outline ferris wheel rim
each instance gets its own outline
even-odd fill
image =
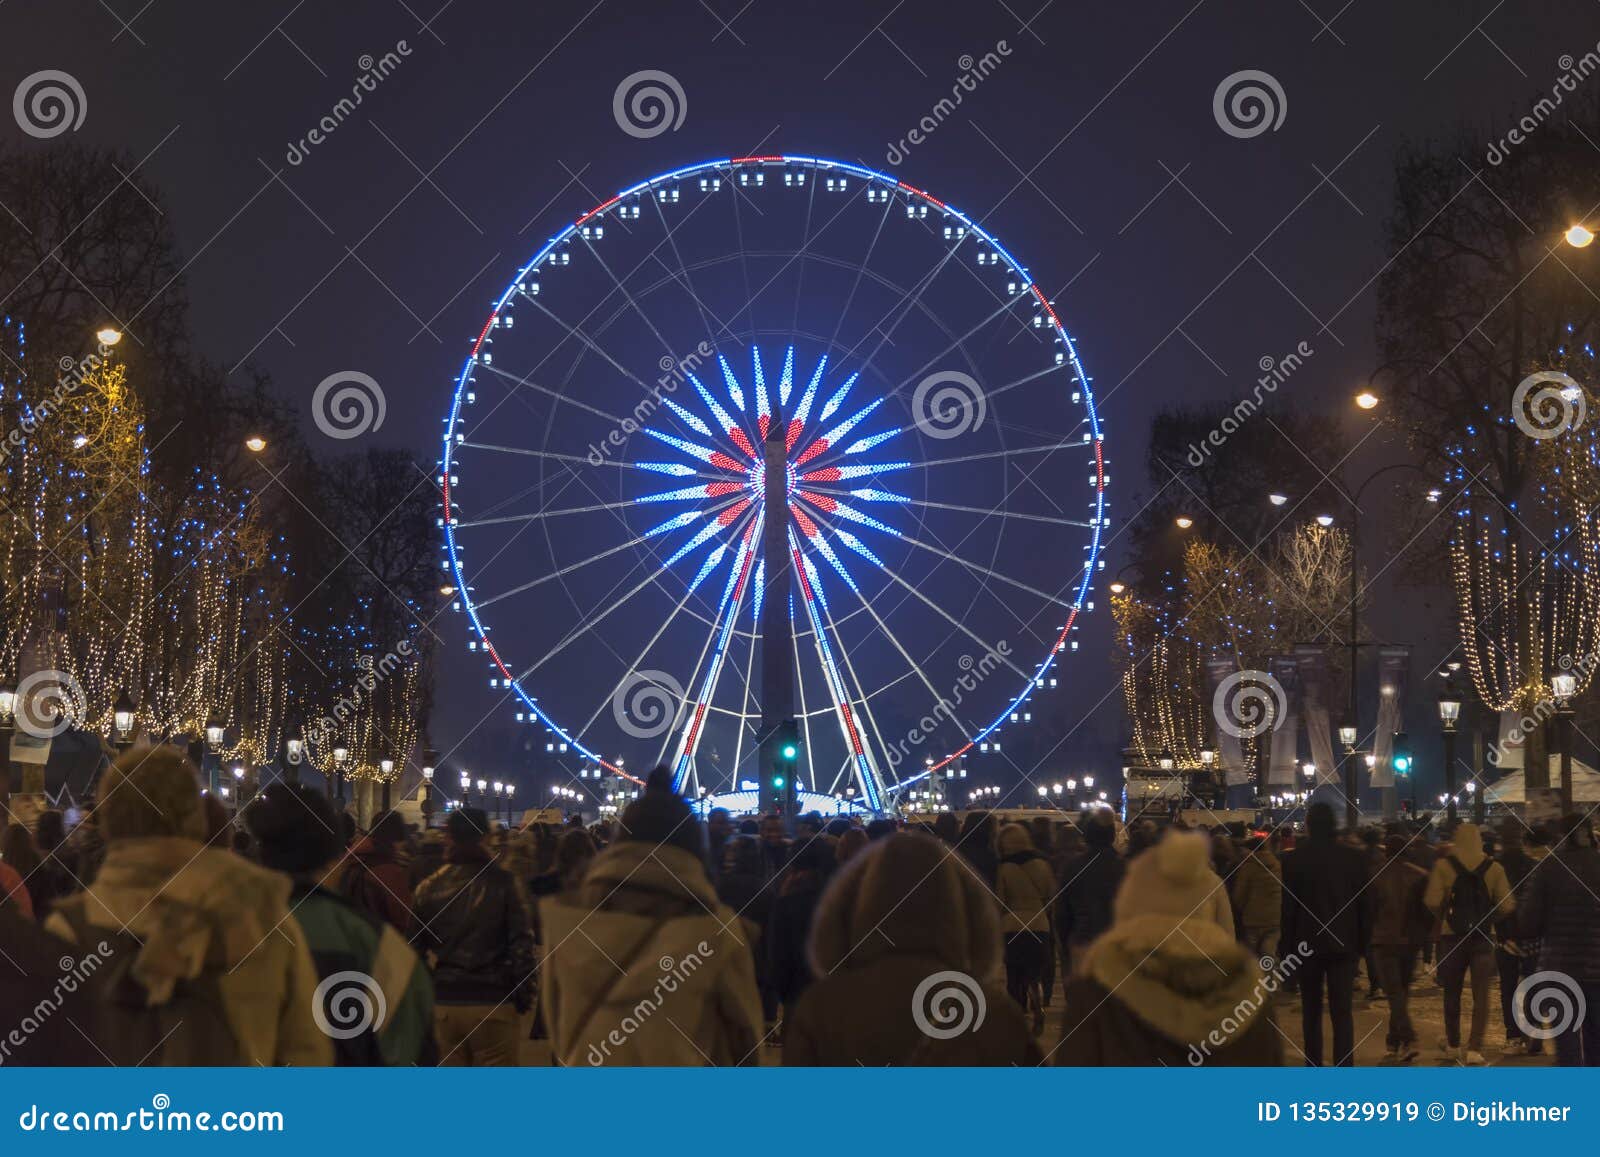
[[[470,593],[458,543],[451,494],[451,473],[456,444],[466,442],[457,432],[462,423],[462,405],[485,341],[521,283],[556,249],[570,240],[585,224],[628,197],[648,192],[658,186],[715,171],[735,172],[745,167],[798,167],[849,174],[915,198],[955,218],[993,250],[1022,283],[1019,293],[1032,294],[1062,347],[1082,401],[1088,428],[1084,438],[1094,452],[1094,517],[1090,520],[1087,556],[1063,625],[1026,683],[997,716],[963,744],[914,775],[882,786],[891,795],[963,757],[1011,716],[1054,665],[1086,602],[1100,558],[1106,518],[1104,441],[1090,377],[1077,352],[1076,345],[1041,288],[1025,268],[998,239],[960,209],[896,177],[854,163],[804,155],[770,154],[712,159],[660,173],[616,193],[556,232],[516,272],[495,302],[457,376],[442,441],[440,484],[443,492],[445,568],[453,579],[453,591],[486,653],[505,680],[505,688],[557,737],[600,767],[638,784],[644,781],[593,750],[545,711],[507,666],[494,645]]]

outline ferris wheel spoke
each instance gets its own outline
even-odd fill
[[[885,199],[883,212],[879,217],[871,240],[861,261],[857,263],[853,280],[828,344],[830,349],[835,345],[863,279],[876,247],[890,216],[892,203]]]
[[[635,508],[636,503],[630,500],[610,503],[604,503],[554,510],[546,510],[523,514],[499,516],[472,520],[458,521],[455,527],[459,530],[501,524],[530,521],[561,516],[593,513]]]
[[[829,552],[823,552],[826,560],[834,566],[863,607],[904,661],[908,670],[916,676],[936,702],[936,714],[939,706],[948,703],[948,697],[937,690],[925,670],[915,659],[868,599],[842,570],[835,557]],[[968,741],[973,738],[971,731],[962,720],[956,718],[952,710],[945,713]],[[841,650],[846,652],[848,665],[848,653],[842,642],[842,635],[829,610],[828,621],[840,643]],[[885,763],[892,771],[895,763],[887,755],[891,749],[883,743],[880,732],[879,739],[885,753]],[[816,540],[812,540],[814,548],[822,545]],[[863,705],[868,701],[863,693]],[[873,727],[877,730],[874,720]]]
[[[962,345],[971,338],[1011,311],[1023,295],[1019,293],[1005,299],[998,308],[983,318],[968,330],[941,349],[900,382],[886,392],[886,396],[896,396],[908,385],[921,379],[928,370]]]
[[[707,646],[712,648],[708,669],[693,704],[681,738],[673,768],[673,788],[680,791],[686,782],[703,733],[703,724],[727,658],[728,645],[754,566],[752,543],[758,523],[752,513],[736,554]]]
[[[939,502],[871,488],[845,490],[807,483],[805,487],[808,491],[837,499],[853,498],[863,501],[888,503],[923,508],[975,514],[987,517],[998,517],[1038,522],[1070,528],[1090,528],[1094,525],[1088,521],[1012,511],[999,507],[986,508]]]
[[[830,607],[824,599],[821,605],[822,613],[843,660],[843,670],[850,683],[854,684],[859,711],[883,755],[883,762],[887,763],[889,747],[877,722],[870,697],[855,670],[853,659],[840,631],[832,616]],[[873,776],[880,795],[886,790],[887,786],[879,760],[873,758],[869,748],[867,761],[862,771]]]
[[[841,674],[823,624],[820,604],[822,592],[799,547],[796,535],[791,527],[788,534],[790,560],[801,585],[802,601],[811,625],[818,657],[847,749],[853,758],[864,794],[873,810],[880,810],[884,791],[869,749],[862,737],[861,725],[851,704],[849,690]]]
[[[481,610],[512,596],[523,593],[546,582],[557,579],[622,552],[639,546],[658,534],[670,529],[681,528],[690,524],[686,519],[674,528],[665,523],[619,544],[519,585],[475,604]],[[697,519],[707,515],[723,513],[737,506],[740,499],[733,499],[720,505],[689,513]]]
[[[625,419],[601,409],[561,391],[539,384],[526,375],[520,376],[510,373],[491,363],[480,363],[479,368],[508,381],[519,387],[528,387],[548,396],[557,401],[588,412],[619,426],[623,424]],[[490,419],[486,415],[484,423]]]
[[[652,199],[651,203],[664,232],[664,239],[671,251],[682,277],[673,274],[670,267],[653,249],[651,255],[675,283],[680,283],[684,291],[696,305],[709,333],[719,330],[736,345],[742,347],[745,343],[731,327],[706,304],[694,285],[693,278],[678,246],[675,231],[669,225],[659,200]],[[709,325],[710,321],[716,321],[716,326]]]
[[[853,356],[873,333],[882,330],[882,336],[870,355],[864,359],[862,364],[873,364],[884,345],[890,342],[894,333],[908,316],[917,308],[923,296],[955,256],[965,242],[967,234],[963,234],[956,242],[947,249],[922,281],[916,284],[899,302],[883,315],[878,324],[863,337],[851,350],[849,356]],[[897,312],[899,316],[887,329],[882,329],[884,321]]]

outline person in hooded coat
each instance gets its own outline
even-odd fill
[[[1126,865],[1114,846],[1116,834],[1115,822],[1109,810],[1098,809],[1083,821],[1082,834],[1087,849],[1064,868],[1064,882],[1056,903],[1056,932],[1062,946],[1067,971],[1076,971],[1090,943],[1110,927],[1114,900],[1124,876]]]
[[[1047,859],[1036,850],[1027,827],[1013,823],[1002,826],[998,838],[999,861],[996,872],[996,894],[1001,910],[1007,992],[1015,1002],[1028,1011],[1035,1032],[1043,1031],[1043,1011],[1042,984],[1049,964],[1050,934],[1050,909],[1056,893],[1055,878]]]
[[[1338,840],[1336,816],[1330,804],[1319,802],[1307,809],[1307,837],[1282,856],[1283,892],[1281,922],[1281,949],[1285,959],[1292,953],[1301,958],[1294,977],[1302,993],[1302,1031],[1307,1065],[1323,1064],[1323,1002],[1326,995],[1335,1064],[1352,1066],[1355,1046],[1353,1003],[1356,971],[1370,944],[1372,897],[1367,887],[1369,872],[1367,852]]]
[[[1113,925],[1087,949],[1080,972],[1067,983],[1064,1032],[1054,1058],[1057,1064],[1075,1066],[1281,1065],[1283,1039],[1272,1020],[1271,997],[1279,985],[1276,974],[1263,975],[1254,955],[1233,936],[1231,912],[1219,920],[1218,894],[1227,905],[1221,882],[1209,866],[1210,843],[1203,835],[1175,832],[1131,862],[1115,898]]]
[[[593,860],[576,890],[541,901],[540,916],[546,943],[540,997],[557,1064],[572,1065],[726,1066],[758,1063],[764,1018],[750,946],[738,915],[719,899],[705,868],[702,835],[686,802],[673,792],[664,768],[648,778],[645,791],[623,811],[616,841]]]
[[[1001,942],[998,910],[987,887],[955,852],[933,836],[899,832],[872,842],[836,872],[817,908],[808,949],[814,978],[786,1026],[783,1064],[800,1066],[965,1065],[987,1066],[1037,1064],[1041,1055],[1022,1011],[997,983]]]
[[[47,930],[83,948],[106,938],[135,954],[126,972],[143,990],[151,1008],[166,1005],[193,987],[214,990],[232,1039],[226,1055],[172,1057],[187,1035],[176,1030],[156,1063],[254,1066],[331,1064],[331,1040],[317,1025],[312,1007],[318,980],[305,935],[288,910],[291,879],[204,843],[206,828],[197,772],[182,752],[172,746],[138,746],[122,753],[100,778],[96,818],[107,843],[104,860],[87,890],[57,902]]]
[[[1439,1042],[1441,1057],[1470,1065],[1486,1064],[1482,1051],[1490,1010],[1490,988],[1496,971],[1493,953],[1495,925],[1511,916],[1515,903],[1504,866],[1487,858],[1479,828],[1473,823],[1460,823],[1453,834],[1450,854],[1437,859],[1427,883],[1423,901],[1439,920],[1437,976],[1443,991],[1445,1038]],[[1450,917],[1450,904],[1457,877],[1462,871],[1480,876],[1488,895],[1489,913],[1479,927],[1453,927]],[[1463,991],[1470,973],[1473,1001],[1471,1026],[1466,1048],[1461,1047],[1460,1025]]]

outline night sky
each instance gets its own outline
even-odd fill
[[[1406,141],[1470,128],[1483,138],[1556,80],[1562,55],[1583,56],[1600,38],[1596,4],[1336,0],[1092,5],[1014,0],[788,3],[766,0],[522,4],[424,0],[204,4],[188,0],[7,0],[0,4],[0,73],[7,91],[39,69],[65,70],[81,82],[88,106],[79,141],[126,150],[160,191],[183,248],[199,352],[228,366],[260,368],[304,412],[314,386],[334,371],[360,370],[383,385],[388,416],[368,438],[432,462],[454,378],[498,291],[548,236],[614,192],[654,173],[714,157],[780,152],[834,157],[886,170],[963,208],[1020,256],[1049,295],[1094,379],[1112,474],[1108,573],[1120,565],[1117,532],[1148,492],[1142,471],[1147,418],[1166,404],[1238,399],[1258,377],[1257,363],[1307,344],[1315,353],[1269,405],[1347,412],[1356,471],[1398,458],[1401,442],[1346,405],[1373,369],[1372,318],[1394,152]],[[1068,739],[1048,763],[1065,771],[1112,766],[1121,728],[1103,597],[1067,664],[1077,689],[1055,703]],[[446,622],[433,740],[460,762],[503,758],[508,727],[456,622]],[[671,73],[686,94],[682,127],[644,140],[622,132],[612,114],[616,85],[640,69]],[[1286,95],[1278,129],[1241,140],[1220,130],[1212,96],[1222,78],[1248,68],[1272,74]],[[1445,655],[1452,636],[1439,614],[1417,616],[1417,597],[1380,593],[1377,634],[1419,647],[1418,672]],[[292,165],[287,154],[362,75],[361,58],[398,50],[402,61],[337,129]],[[963,73],[962,61],[1004,43],[1008,55],[920,145],[900,143]],[[320,453],[347,450],[306,422],[306,437]],[[982,778],[1010,783],[1003,764]],[[9,117],[1,130],[27,143]]]

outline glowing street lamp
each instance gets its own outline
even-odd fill
[[[1175,525],[1182,530],[1186,530],[1192,527],[1194,522],[1193,518],[1187,515],[1180,515],[1175,518]]]
[[[1564,240],[1570,247],[1582,249],[1588,247],[1594,239],[1595,234],[1583,225],[1574,223],[1564,234]]]
[[[1334,522],[1333,516],[1328,514],[1320,514],[1316,516],[1315,521],[1320,527],[1327,528],[1332,526]]]
[[[113,708],[113,720],[116,745],[124,748],[130,744],[133,736],[135,713],[135,706],[125,689],[119,696]]]
[[[1355,395],[1354,402],[1360,409],[1369,411],[1377,407],[1380,401],[1379,397],[1370,390],[1364,390]]]
[[[123,334],[119,329],[111,326],[104,326],[96,332],[97,339],[101,344],[109,347],[117,345],[122,340]]]

